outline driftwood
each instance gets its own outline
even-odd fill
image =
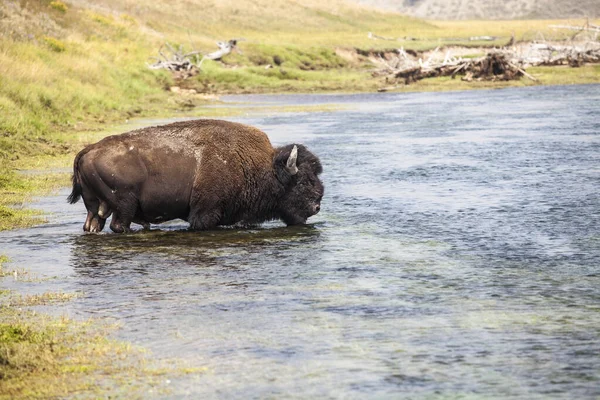
[[[469,38],[469,41],[494,41],[500,38],[496,36],[473,36]]]
[[[556,29],[562,29],[578,31],[600,32],[600,26],[593,25],[588,23],[589,24],[587,24],[583,26],[561,25],[549,25],[548,27]]]
[[[197,66],[200,68],[202,63],[205,59],[215,60],[219,60],[226,55],[231,53],[232,51],[236,49],[237,43],[239,39],[232,39],[227,42],[217,42],[217,46],[218,46],[220,50],[204,55]]]
[[[185,54],[181,45],[176,48],[169,43],[165,43],[158,51],[158,57],[151,57],[154,63],[147,63],[148,68],[153,69],[166,69],[175,73],[179,79],[184,79],[196,75],[201,68],[202,62],[206,59],[215,60],[219,60],[233,51],[236,47],[237,43],[240,39],[232,39],[226,42],[217,42],[218,50],[208,54],[204,54],[201,58],[202,52],[197,50],[186,53]]]
[[[183,53],[183,46],[180,45],[177,49],[168,43],[165,43],[158,51],[159,57],[151,57],[156,61],[152,64],[147,64],[149,69],[167,69],[173,71],[189,71],[193,69],[197,58],[200,53],[199,51],[194,51],[187,53]],[[165,47],[170,54],[166,55],[163,51]]]
[[[368,32],[368,35],[367,35],[369,39],[376,39],[392,41],[399,40],[399,39],[387,37],[380,36],[372,33],[373,32]]]
[[[440,76],[450,76],[453,78],[458,75],[465,75],[462,79],[467,81],[478,80],[511,80],[516,79],[526,74],[522,69],[510,63],[503,54],[495,53],[489,53],[487,56],[475,59],[457,60],[436,65],[431,65],[427,62],[421,64],[421,65],[398,71],[392,76],[397,79],[403,79],[405,84],[411,83],[421,79]],[[536,79],[528,75],[532,80]]]
[[[373,56],[369,58],[378,67],[373,72],[373,76],[386,76],[386,82],[403,80],[406,85],[425,78],[441,76],[450,76],[454,78],[459,74],[463,80],[516,80],[524,76],[534,81],[538,80],[525,71],[529,66],[548,65],[569,65],[575,67],[588,63],[600,63],[600,43],[594,42],[588,42],[582,44],[566,46],[562,45],[552,45],[545,43],[535,43],[521,44],[501,49],[495,49],[483,57],[467,59],[451,56],[449,49],[444,55],[439,53],[439,47],[425,57],[425,53],[418,58],[413,53],[400,48],[393,57],[388,54]]]

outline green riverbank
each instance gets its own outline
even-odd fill
[[[46,292],[41,294],[24,296],[3,289],[0,293],[0,399],[29,398],[62,398],[70,396],[83,396],[87,398],[100,398],[107,392],[116,397],[135,398],[144,398],[148,392],[168,395],[170,379],[186,374],[203,374],[209,372],[206,368],[189,366],[177,360],[156,361],[143,349],[112,339],[110,333],[119,328],[101,320],[76,321],[66,316],[51,316],[35,311],[37,306],[52,307],[55,315],[63,304],[85,295],[81,293]],[[0,279],[14,279],[33,285],[46,279],[33,276],[25,269],[6,269],[4,265],[7,261],[5,257],[0,257]]]

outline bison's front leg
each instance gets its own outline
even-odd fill
[[[117,206],[115,207],[110,227],[113,232],[118,233],[127,233],[131,232],[130,226],[138,212],[139,204],[137,197],[132,191],[128,191],[125,193],[117,193],[116,198],[116,202]]]
[[[130,225],[131,224],[124,224],[114,215],[111,221],[110,228],[113,232],[118,233],[127,233],[131,232]]]
[[[127,211],[127,209],[123,209],[114,212],[111,222],[110,227],[111,230],[116,233],[128,233],[132,231],[130,227],[133,217],[133,213]]]
[[[188,218],[188,222],[190,223],[190,230],[209,230],[214,228],[219,225],[221,218],[221,212],[216,210],[209,212],[200,212],[196,213]]]
[[[130,226],[131,222],[138,224],[142,226],[144,230],[150,230],[150,223],[136,216],[137,217],[127,223],[123,222],[128,220],[125,220],[119,215],[115,213],[112,219],[110,227],[113,232],[118,233],[131,232]]]

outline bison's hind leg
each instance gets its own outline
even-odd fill
[[[103,201],[100,201],[100,203],[98,211],[98,216],[103,219],[106,220],[110,216],[112,212],[107,202]]]
[[[92,211],[88,211],[88,213],[83,228],[85,232],[97,233],[102,231],[105,225],[106,219],[102,218],[97,214]]]
[[[85,223],[84,224],[83,230],[86,232],[89,232],[91,227],[91,225],[94,215],[92,211],[88,211]]]
[[[83,229],[86,232],[97,233],[102,231],[105,225],[106,219],[101,217],[93,212],[88,210],[88,212],[85,223]]]
[[[134,216],[130,213],[120,211],[114,211],[110,226],[111,230],[116,233],[126,233],[131,232],[130,225]]]
[[[98,216],[94,216],[96,217],[92,219],[90,227],[90,232],[94,233],[98,233],[102,231],[105,225],[106,219],[101,218]]]
[[[119,218],[118,213],[114,213],[111,221],[110,228],[111,230],[116,233],[120,233],[129,232],[130,230],[129,226],[123,224]]]
[[[102,231],[105,225],[106,219],[105,215],[99,213],[105,203],[100,200],[85,190],[84,189],[83,195],[84,203],[88,211],[85,223],[84,222],[83,230],[86,232],[97,233]]]

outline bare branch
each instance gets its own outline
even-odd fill
[[[198,50],[194,50],[185,54],[183,45],[174,46],[166,41],[158,50],[158,57],[151,57],[148,59],[156,61],[151,64],[147,63],[148,68],[153,69],[166,69],[175,72],[180,71],[184,71],[188,74],[184,74],[185,77],[192,76],[200,67],[204,59],[218,60],[236,49],[237,42],[245,39],[232,39],[226,42],[217,42],[219,49],[218,51],[204,55],[200,61],[198,56],[205,53]]]

